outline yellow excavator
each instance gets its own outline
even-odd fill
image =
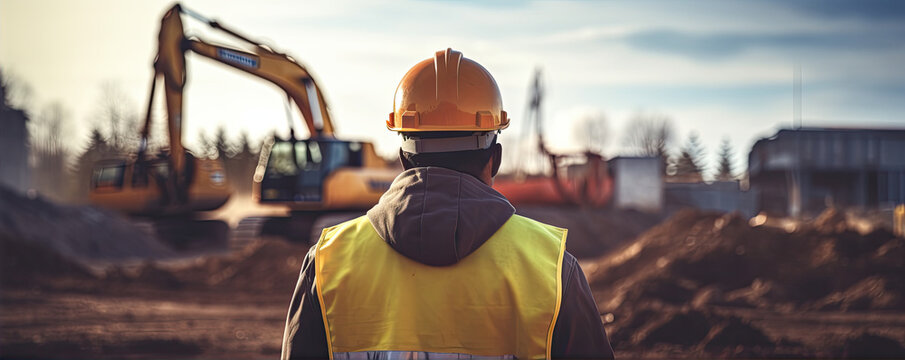
[[[185,53],[189,51],[268,81],[284,91],[288,100],[298,109],[310,135],[308,139],[297,139],[290,120],[290,136],[287,140],[275,136],[264,142],[254,177],[253,195],[262,204],[289,208],[291,216],[276,218],[255,218],[256,231],[305,241],[316,219],[325,213],[359,211],[375,204],[399,171],[388,166],[387,162],[376,154],[372,142],[336,140],[330,113],[317,82],[305,68],[290,56],[240,34],[175,3],[162,17],[148,108],[138,153],[128,159],[105,160],[98,163],[95,168],[90,199],[92,203],[134,215],[173,219],[185,219],[187,214],[217,209],[227,201],[230,195],[230,188],[221,159],[194,158],[182,145],[182,96],[186,81]],[[162,156],[149,157],[147,149],[157,78],[163,78],[167,113],[169,151]],[[186,37],[182,21],[183,13],[251,46],[251,51],[209,43],[196,37]]]

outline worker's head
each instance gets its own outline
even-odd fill
[[[477,62],[463,57],[460,52],[448,49],[436,52],[434,57],[420,62],[410,69],[401,80],[395,93],[394,108],[387,121],[388,129],[401,133],[403,141],[399,156],[405,168],[436,166],[448,168],[470,174],[490,185],[499,168],[502,150],[496,139],[498,133],[510,124],[503,107],[499,89],[491,74]]]

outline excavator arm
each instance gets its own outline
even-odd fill
[[[145,124],[141,132],[142,142],[141,152],[145,149],[150,128],[151,110],[157,78],[162,77],[164,81],[167,111],[168,133],[173,169],[182,169],[185,161],[185,152],[182,142],[183,108],[182,99],[186,78],[185,52],[190,51],[268,81],[282,89],[298,108],[311,136],[315,138],[322,137],[333,138],[334,127],[322,93],[316,82],[306,68],[287,55],[275,51],[262,43],[254,41],[197,14],[177,4],[166,12],[161,21],[161,27],[158,39],[159,47],[154,66],[155,71]],[[197,38],[186,37],[180,14],[186,14],[253,46],[253,52],[212,44]]]

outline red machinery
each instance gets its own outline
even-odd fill
[[[607,168],[607,163],[601,155],[590,150],[574,154],[556,154],[551,152],[544,143],[540,117],[543,92],[539,69],[535,74],[526,122],[526,127],[536,129],[539,150],[549,163],[552,170],[551,175],[529,176],[512,176],[498,177],[493,187],[505,196],[515,205],[574,205],[592,207],[603,207],[608,203],[612,195],[612,181]]]

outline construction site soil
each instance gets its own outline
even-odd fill
[[[518,213],[570,228],[570,251],[580,256],[618,358],[780,357],[905,357],[905,285],[901,274],[905,259],[905,242],[882,229],[863,234],[850,230],[843,215],[830,211],[814,221],[798,223],[795,229],[752,224],[737,215],[684,210],[642,233],[660,219],[639,213],[558,208],[523,208]],[[0,191],[0,358],[214,358],[221,359],[272,358],[278,356],[287,308],[307,246],[262,238],[239,250],[186,254],[169,249],[122,217],[89,207],[61,206]]]
[[[683,210],[616,251],[596,260],[582,262],[614,347],[631,357],[905,357],[905,281],[902,270],[905,263],[905,241],[882,229],[863,234],[851,230],[842,214],[830,209],[813,221],[800,223],[794,228],[754,226],[738,215]]]

